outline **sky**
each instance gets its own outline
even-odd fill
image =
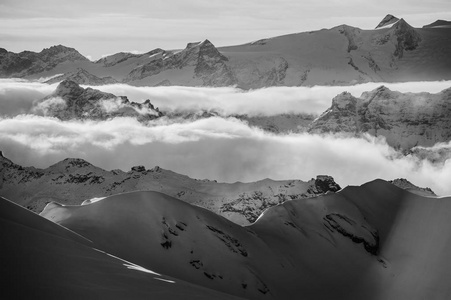
[[[404,19],[414,27],[420,27],[439,19],[451,20],[451,2],[447,0],[402,0],[398,1],[376,0],[319,1],[315,0],[246,0],[189,0],[130,0],[126,1],[108,0],[79,0],[75,1],[57,0],[0,0],[0,47],[16,53],[25,50],[38,51],[59,44],[74,48],[87,57],[94,60],[103,56],[123,51],[128,52],[145,52],[159,47],[167,50],[184,48],[188,42],[202,41],[207,38],[217,46],[235,45],[249,42],[263,38],[292,33],[331,28],[338,25],[346,24],[364,29],[373,29],[385,15],[389,13]]]

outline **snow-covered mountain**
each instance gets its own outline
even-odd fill
[[[158,48],[143,54],[119,53],[105,57],[95,62],[89,61],[73,49],[60,46],[51,47],[39,53],[27,52],[17,54],[1,49],[0,54],[0,77],[21,77],[33,79],[65,74],[61,79],[74,77],[73,73],[80,67],[95,78],[85,75],[82,83],[97,84],[99,78],[107,77],[109,81],[113,80],[134,85],[147,85],[224,86],[235,85],[246,89],[273,86],[328,85],[339,85],[375,81],[391,82],[451,79],[451,29],[447,26],[429,26],[425,28],[413,28],[403,19],[388,15],[381,22],[376,30],[364,30],[346,25],[342,25],[329,29],[293,34],[264,39],[241,45],[217,48],[208,40],[188,44],[184,50],[163,50]]]
[[[66,159],[45,169],[37,169],[33,167],[23,167],[15,164],[1,155],[0,160],[0,195],[36,212],[40,212],[49,201],[54,201],[64,204],[72,204],[90,203],[97,198],[126,192],[143,190],[158,191],[192,204],[206,208],[238,224],[248,224],[254,222],[266,208],[294,199],[303,199],[326,193],[340,191],[340,186],[329,176],[319,176],[308,181],[294,180],[277,181],[268,179],[250,183],[219,183],[215,181],[193,179],[177,173],[157,167],[150,169],[140,166],[132,167],[130,171],[126,172],[119,170],[107,171],[94,166],[81,159]]]
[[[244,299],[236,297],[154,272],[95,248],[92,242],[78,234],[41,217],[5,199],[0,197],[0,234],[2,238],[1,257],[2,273],[9,275],[2,279],[3,285],[0,294],[2,298],[25,299],[35,298],[42,299],[158,299],[164,300],[189,299],[219,299],[223,300]]]
[[[434,22],[423,26],[423,28],[451,28],[451,21],[441,20],[437,20]]]
[[[34,103],[32,109],[33,112],[47,116],[56,117],[62,120],[79,119],[102,120],[117,117],[134,117],[141,121],[148,121],[162,116],[162,113],[147,100],[143,103],[130,102],[124,95],[120,97],[91,88],[82,88],[76,82],[66,79],[59,84],[54,93]]]
[[[141,85],[157,85],[166,80],[171,83],[196,86],[196,85],[211,86],[230,86],[236,84],[236,80],[227,64],[228,58],[221,54],[210,41],[206,40],[198,43],[189,43],[184,50],[169,54],[165,52],[161,52],[154,54],[155,58],[148,63],[139,66],[130,71],[123,81],[127,83],[131,83]],[[171,78],[175,75],[176,81]],[[180,73],[172,75],[173,72]]]
[[[81,68],[77,68],[74,72],[70,72],[57,76],[51,78],[44,82],[50,84],[57,83],[65,80],[69,80],[81,85],[104,85],[109,84],[118,83],[114,78],[110,77],[105,77],[101,78],[91,74],[85,70]]]
[[[394,24],[395,23],[399,21],[399,18],[396,17],[390,14],[389,14],[385,16],[381,21],[375,28],[375,29],[387,27]]]
[[[435,197],[437,196],[431,189],[427,187],[425,188],[419,187],[413,184],[409,181],[403,178],[399,178],[389,181],[389,183],[408,191],[422,196],[431,197]]]
[[[385,85],[368,92],[364,92],[358,99],[349,93],[345,92],[333,98],[331,107],[310,124],[309,132],[313,133],[334,132],[344,132],[357,133],[366,132],[376,136],[385,136],[389,145],[398,148],[409,149],[415,146],[431,146],[439,142],[447,142],[451,140],[451,87],[436,94],[424,93],[403,93],[389,90]]]
[[[451,274],[449,265],[450,233],[450,198],[430,199],[413,194],[381,180],[376,180],[360,186],[347,187],[339,192],[308,199],[292,200],[270,208],[252,225],[244,227],[235,224],[211,212],[157,192],[136,192],[117,195],[83,206],[64,206],[51,202],[40,215],[77,233],[92,242],[92,247],[126,260],[144,268],[201,286],[248,299],[293,299],[293,295],[301,295],[305,299],[329,299],[337,297],[343,299],[445,299],[451,292],[449,281]]]
[[[68,68],[75,68],[79,64],[89,63],[89,60],[82,55],[77,50],[61,45],[57,45],[42,50],[41,52],[37,53],[30,51],[25,51],[18,53],[10,52],[0,47],[0,77],[24,77],[32,75],[46,73],[50,72],[54,75],[58,74],[58,67],[65,66]]]

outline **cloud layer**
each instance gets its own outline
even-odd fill
[[[265,178],[306,180],[319,174],[332,175],[342,185],[361,184],[376,178],[391,179],[403,176],[418,185],[431,187],[438,194],[451,194],[449,182],[451,171],[451,161],[447,158],[451,148],[451,143],[417,150],[416,156],[401,156],[381,140],[370,137],[358,138],[296,134],[279,136],[261,131],[233,118],[211,118],[194,121],[158,119],[146,126],[131,118],[118,118],[104,122],[82,121],[62,122],[56,119],[46,118],[28,114],[34,102],[52,93],[57,86],[21,80],[0,79],[0,149],[11,159],[18,164],[46,167],[67,157],[81,157],[105,169],[119,168],[126,170],[135,165],[144,165],[149,168],[157,165],[196,178],[208,178],[226,182],[259,180]],[[233,88],[149,87],[136,87],[118,84],[98,87],[93,87],[118,95],[126,95],[131,101],[142,102],[147,99],[164,110],[181,111],[216,110],[225,116],[236,114],[263,115],[274,115],[282,113],[321,113],[330,106],[332,97],[344,91],[348,91],[357,96],[380,85],[378,82],[364,85],[340,87],[280,87],[249,91],[243,91]],[[386,84],[390,89],[406,92],[430,91],[435,93],[451,86],[451,81]],[[424,158],[437,155],[435,164]]]
[[[183,87],[178,86],[170,87],[138,87],[122,84],[117,84],[92,87],[119,96],[127,96],[130,101],[139,102],[149,99],[152,104],[164,111],[182,112],[197,112],[201,110],[220,112],[223,116],[239,114],[272,116],[286,113],[305,114],[320,114],[330,107],[332,98],[345,90],[356,96],[360,96],[362,92],[372,90],[383,84],[393,90],[404,92],[427,92],[436,93],[451,86],[451,81],[439,81],[437,82],[414,82],[390,84],[386,83],[369,83],[351,86],[325,86],[303,87],[276,87],[245,91],[231,87],[219,88]],[[52,93],[56,88],[57,84],[49,85],[37,82],[30,82],[22,80],[8,79],[0,79],[0,115],[7,115],[11,116],[29,112],[33,101],[40,99]]]
[[[81,157],[102,168],[128,170],[135,165],[144,165],[149,168],[157,165],[196,178],[205,178],[228,182],[241,181],[256,181],[264,178],[281,179],[296,179],[307,180],[319,174],[332,175],[340,185],[358,185],[377,178],[390,179],[403,177],[418,185],[431,187],[438,194],[451,194],[449,179],[451,172],[451,160],[435,165],[427,161],[410,156],[401,156],[386,144],[384,140],[368,136],[361,138],[328,135],[324,136],[303,134],[297,134],[278,136],[261,131],[233,118],[209,118],[183,124],[166,123],[161,119],[146,127],[132,118],[121,118],[100,122],[62,122],[58,120],[36,116],[23,115],[14,118],[0,119],[0,144],[4,154],[16,163],[41,167],[46,167],[67,157]]]

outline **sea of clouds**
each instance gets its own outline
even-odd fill
[[[360,138],[341,135],[326,135],[294,134],[275,135],[228,116],[233,114],[268,115],[291,112],[319,114],[329,107],[333,96],[347,90],[356,96],[381,84],[342,87],[274,88],[243,92],[234,88],[144,87],[133,87],[122,85],[94,87],[118,95],[126,95],[132,101],[141,102],[148,99],[162,110],[178,111],[200,109],[220,111],[224,116],[179,123],[163,119],[144,124],[130,118],[117,118],[105,121],[65,121],[29,114],[34,102],[52,93],[57,86],[32,82],[9,80],[0,80],[0,148],[6,157],[19,164],[44,168],[68,157],[83,158],[95,165],[109,170],[118,168],[128,170],[135,165],[143,165],[150,168],[155,165],[197,178],[205,178],[228,182],[242,181],[247,182],[266,178],[307,180],[319,174],[332,175],[340,185],[359,185],[377,178],[388,180],[403,177],[420,186],[428,186],[440,195],[451,194],[449,179],[451,175],[451,160],[447,160],[436,163],[410,155],[402,155],[387,145],[384,139],[364,135]],[[390,89],[401,91],[421,91],[438,92],[451,86],[449,82],[386,84]],[[441,145],[439,149],[451,148],[451,143]]]

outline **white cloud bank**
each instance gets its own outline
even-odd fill
[[[330,107],[332,98],[344,91],[348,91],[355,96],[360,96],[362,92],[372,90],[383,84],[393,90],[404,92],[426,92],[437,93],[451,86],[451,81],[439,81],[435,82],[413,82],[389,84],[385,83],[369,83],[351,86],[324,86],[302,87],[276,87],[245,91],[231,87],[217,88],[193,87],[136,87],[124,84],[117,84],[91,87],[120,96],[127,96],[130,101],[139,102],[150,99],[151,103],[163,111],[172,111],[179,112],[183,111],[196,112],[200,110],[216,111],[226,116],[237,114],[247,114],[251,116],[260,115],[275,115],[287,113],[297,113],[320,114]],[[14,79],[0,79],[0,115],[7,115],[12,116],[29,112],[33,101],[40,99],[52,93],[56,88],[56,84],[51,85]]]
[[[166,87],[138,87],[122,84],[117,84],[92,87],[117,95],[125,95],[132,101],[139,102],[148,99],[163,111],[197,111],[201,109],[218,111],[226,116],[235,114],[262,115],[274,115],[288,113],[320,114],[330,107],[332,98],[345,91],[349,92],[358,98],[364,91],[370,91],[382,85],[386,86],[392,90],[403,92],[424,92],[437,93],[451,86],[451,81],[437,81],[435,82],[378,83],[368,83],[350,86],[324,86],[302,87],[274,87],[245,91],[231,87],[219,88],[207,88],[174,86]]]
[[[265,178],[280,179],[296,179],[307,180],[319,174],[330,174],[341,186],[362,184],[377,178],[390,179],[401,177],[405,178],[420,186],[428,186],[440,195],[451,194],[449,179],[451,175],[451,161],[448,160],[441,164],[432,164],[428,161],[409,156],[400,156],[382,140],[367,136],[363,139],[346,137],[299,134],[279,136],[263,132],[235,119],[211,118],[183,124],[169,123],[159,120],[147,127],[130,118],[121,118],[100,122],[62,122],[55,119],[26,115],[13,118],[0,119],[0,148],[8,158],[19,164],[46,167],[67,157],[80,157],[102,168],[111,169],[119,168],[126,170],[135,165],[144,165],[149,168],[157,165],[196,178],[205,178],[228,182],[241,181],[253,181]]]

